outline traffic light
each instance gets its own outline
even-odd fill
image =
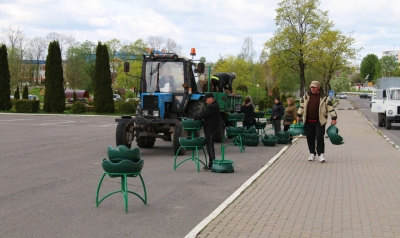
[[[124,62],[124,72],[129,72],[130,68],[129,62]]]

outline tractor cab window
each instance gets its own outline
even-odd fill
[[[184,80],[183,71],[183,62],[153,61],[147,61],[146,64],[146,71],[145,75],[147,92],[183,92],[183,88],[182,85]]]

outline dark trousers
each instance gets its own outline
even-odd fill
[[[219,80],[215,79],[213,79],[212,77],[211,82],[214,88],[214,92],[217,92],[223,90],[220,88],[220,84]]]
[[[321,126],[320,122],[307,122],[304,124],[307,141],[307,143],[309,148],[310,154],[314,154],[314,155],[318,154],[318,156],[324,153],[325,144],[324,143],[325,125]],[[315,147],[315,143],[317,144]]]
[[[247,130],[251,127],[255,125],[255,122],[253,121],[249,121],[251,122],[243,122],[243,127]]]
[[[284,131],[289,131],[290,127],[290,125],[284,125]],[[290,141],[294,140],[293,139],[293,137],[291,134],[290,136]]]
[[[215,159],[214,141],[214,136],[215,132],[205,132],[206,144],[206,148],[208,155],[209,159],[209,163],[208,166],[211,167],[214,159]]]
[[[281,131],[281,119],[275,119],[277,120],[272,120],[271,122],[274,128],[275,135],[278,134],[276,133]]]

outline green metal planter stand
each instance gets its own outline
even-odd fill
[[[135,195],[142,200],[142,201],[146,206],[147,204],[147,193],[145,184],[140,172],[130,173],[116,173],[104,172],[103,176],[101,178],[97,188],[96,199],[96,207],[98,207],[102,201],[113,194],[118,193],[122,193],[124,200],[125,213],[128,213],[128,193],[134,194]],[[108,175],[111,177],[121,177],[121,189],[109,193],[99,200],[99,194],[101,185],[103,180],[106,175]],[[139,194],[132,191],[128,190],[128,183],[127,178],[130,177],[136,177],[138,176],[139,177],[142,183],[143,188],[144,192],[144,197],[140,196]]]
[[[181,145],[177,152],[175,157],[174,160],[174,170],[175,170],[183,163],[190,160],[195,162],[198,172],[200,172],[200,163],[207,167],[207,157],[204,149],[205,145],[205,138],[201,137],[195,137],[195,132],[201,130],[202,125],[202,121],[200,120],[195,120],[186,118],[182,118],[182,122],[184,130],[192,132],[191,133],[191,137],[189,138],[180,138],[179,141]],[[177,164],[177,159],[179,152],[182,148],[184,148],[192,151],[191,156],[191,157],[185,159]],[[203,150],[204,156],[205,158],[204,162],[200,159],[199,154],[199,149]]]

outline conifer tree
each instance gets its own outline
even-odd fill
[[[60,46],[58,41],[54,41],[49,43],[48,54],[46,59],[45,86],[45,91],[43,111],[47,112],[63,112],[65,109],[65,94],[63,85],[64,85],[62,62]]]
[[[94,80],[94,98],[95,98],[93,107],[95,112],[100,113],[113,113],[115,109],[114,106],[113,93],[111,85],[111,75],[109,58],[108,49],[106,45],[102,45],[99,41],[96,51],[95,75]]]
[[[12,108],[12,106],[10,96],[11,92],[10,87],[10,73],[9,69],[8,58],[7,49],[5,45],[1,45],[0,50],[0,110],[8,110]]]
[[[28,99],[28,94],[29,96],[28,92],[28,88],[27,85],[25,85],[23,90],[22,99]]]
[[[17,88],[14,94],[14,98],[15,100],[19,100],[20,98],[19,86],[17,86]]]

